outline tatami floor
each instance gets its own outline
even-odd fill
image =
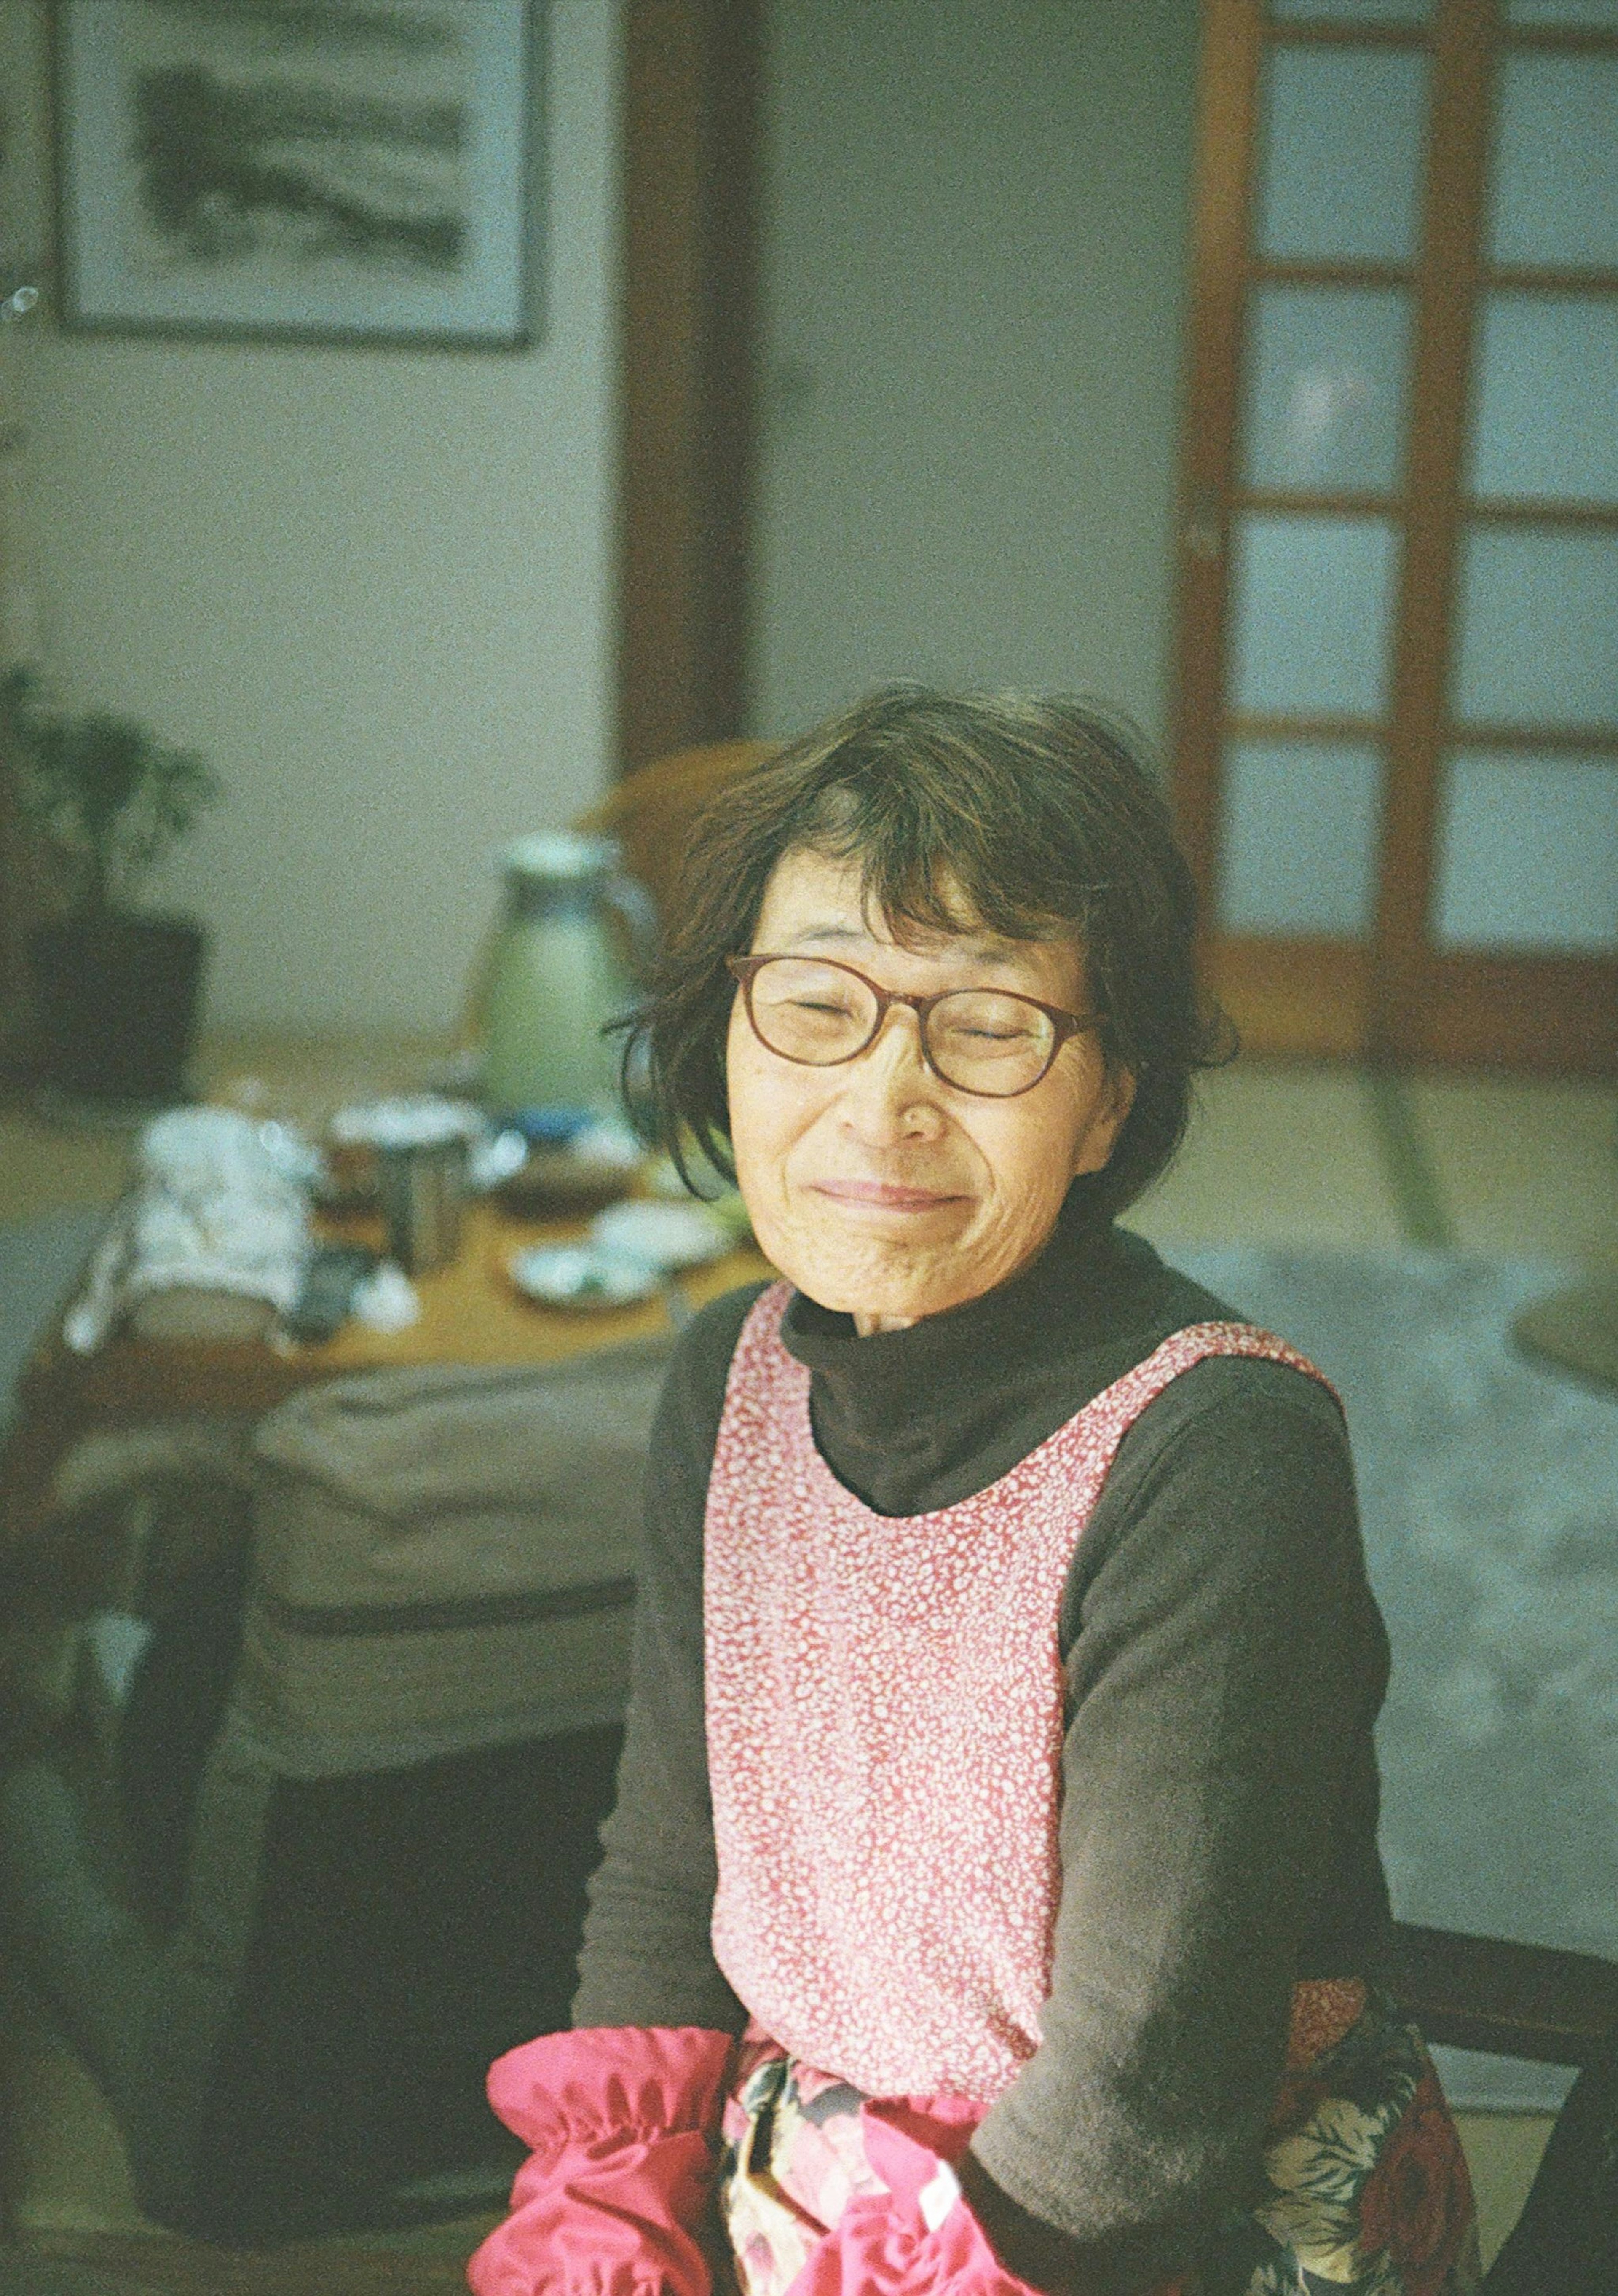
[[[1391,1080],[1349,1070],[1241,1062],[1206,1079],[1201,1107],[1179,1164],[1133,1218],[1163,1248],[1236,1241],[1371,1246],[1418,1242],[1482,1253],[1548,1257],[1618,1268],[1618,1090],[1600,1085],[1442,1075]],[[115,2132],[85,2075],[41,2034],[11,2037],[11,2230],[22,2238],[139,2232]],[[69,1205],[110,1200],[125,1183],[127,1142],[115,1134],[56,1129],[26,1110],[0,1111],[0,1220],[20,1220]],[[1549,2127],[1535,2116],[1467,2114],[1463,2131],[1478,2186],[1486,2256],[1512,2222]],[[285,1103],[302,1099],[312,1113],[339,1075],[355,1089],[353,1057],[315,1047],[216,1046],[206,1065],[211,1080],[257,1073]],[[470,2243],[470,2226],[423,2236],[440,2255]],[[371,1061],[364,1081],[373,1088],[390,1076],[387,1062]]]

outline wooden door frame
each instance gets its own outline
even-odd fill
[[[1511,47],[1613,53],[1612,34],[1508,27],[1477,0],[1438,0],[1434,40],[1434,107],[1428,151],[1428,176],[1445,186],[1444,199],[1428,198],[1417,293],[1406,529],[1388,744],[1388,787],[1368,1050],[1383,1062],[1503,1065],[1532,1072],[1618,1074],[1618,966],[1609,958],[1440,951],[1426,939],[1426,894],[1433,881],[1443,758],[1463,739],[1489,747],[1484,733],[1452,721],[1443,672],[1450,660],[1461,545],[1467,519],[1522,509],[1546,524],[1560,523],[1564,504],[1475,504],[1463,488],[1474,333],[1482,299],[1492,282],[1483,242],[1490,116],[1499,61]],[[1537,736],[1509,727],[1495,737],[1503,747],[1584,747],[1554,728]],[[1550,274],[1543,283],[1567,288],[1573,280]]]
[[[1398,521],[1401,560],[1388,702],[1380,728],[1236,720],[1224,707],[1224,651],[1230,603],[1229,541],[1236,508],[1268,506],[1239,484],[1240,339],[1254,268],[1249,226],[1257,152],[1259,80],[1265,40],[1411,44],[1412,31],[1326,22],[1268,24],[1262,0],[1205,0],[1179,531],[1174,773],[1180,825],[1202,898],[1204,977],[1259,1050],[1612,1075],[1618,1068],[1617,967],[1608,959],[1442,952],[1429,944],[1427,924],[1442,759],[1457,741],[1445,692],[1457,560],[1467,505],[1461,482],[1472,330],[1483,270],[1481,240],[1488,107],[1495,60],[1504,44],[1613,52],[1612,34],[1507,31],[1490,0],[1439,0],[1430,37],[1434,92],[1421,242],[1407,272],[1415,320],[1408,463],[1401,484],[1385,499],[1332,502],[1332,508],[1377,510]],[[1385,745],[1386,783],[1375,931],[1363,941],[1224,935],[1214,931],[1222,752],[1230,732],[1375,737]]]
[[[1184,412],[1177,543],[1177,652],[1173,747],[1180,836],[1204,898],[1205,936],[1211,927],[1212,890],[1217,862],[1217,815],[1222,705],[1222,659],[1227,611],[1230,493],[1235,472],[1239,399],[1239,330],[1249,227],[1261,45],[1258,12],[1246,0],[1204,0],[1204,30],[1194,153],[1196,193],[1190,246],[1192,292],[1186,344],[1187,402]]]
[[[616,766],[624,774],[681,747],[735,737],[748,731],[748,654],[756,453],[759,204],[761,181],[763,0],[623,0],[621,111],[622,188],[618,372]]]
[[[1370,969],[1368,951],[1348,941],[1217,935],[1214,931],[1220,768],[1225,731],[1222,660],[1230,595],[1230,544],[1239,451],[1240,349],[1254,182],[1263,11],[1259,0],[1205,0],[1194,166],[1197,190],[1191,232],[1192,299],[1186,348],[1188,385],[1178,528],[1176,664],[1173,748],[1177,824],[1202,899],[1201,959],[1205,980],[1249,1037],[1267,1050],[1352,1058],[1364,1047]]]
[[[1431,963],[1425,929],[1448,718],[1447,678],[1451,650],[1454,579],[1465,512],[1460,480],[1468,414],[1465,378],[1469,377],[1485,189],[1487,118],[1493,65],[1492,12],[1471,0],[1439,0],[1432,49],[1433,99],[1423,198],[1424,229],[1412,289],[1413,337],[1401,573],[1397,587],[1385,753],[1387,769],[1367,1050],[1392,1060],[1425,1052],[1404,1021]]]

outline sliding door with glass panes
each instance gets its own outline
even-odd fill
[[[1182,527],[1177,789],[1183,826],[1207,903],[1209,979],[1255,1048],[1611,1073],[1618,1065],[1618,0],[1208,0]]]

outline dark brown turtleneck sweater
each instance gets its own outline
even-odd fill
[[[1386,1685],[1386,1638],[1366,1579],[1344,1424],[1329,1393],[1288,1366],[1214,1357],[1177,1378],[1126,1435],[1070,1569],[1059,1623],[1069,1701],[1060,1841],[1064,1886],[1042,2045],[974,2137],[976,2158],[1029,2221],[986,2219],[1008,2265],[1050,2285],[1128,2292],[1182,2268],[1203,2227],[1248,2194],[1282,2057],[1291,1984],[1300,1977],[1373,1973],[1383,1953],[1388,1902],[1376,1844],[1377,1788],[1371,1729]],[[994,1292],[902,1331],[858,1338],[850,1319],[796,1295],[781,1327],[786,1346],[809,1369],[815,1441],[837,1477],[879,1513],[909,1514],[948,1506],[986,1488],[1179,1327],[1233,1313],[1124,1231],[1094,1228],[1072,1201],[1040,1259]],[[575,2024],[690,2024],[739,2030],[746,2014],[714,1962],[708,1936],[716,1873],[703,1727],[702,1545],[707,1487],[731,1352],[757,1286],[712,1302],[681,1337],[654,1436],[626,1747],[586,1929]]]

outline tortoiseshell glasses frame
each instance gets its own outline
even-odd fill
[[[767,952],[728,956],[725,966],[740,986],[748,1021],[759,1042],[774,1054],[798,1065],[820,1067],[839,1066],[860,1057],[878,1037],[891,1006],[905,1006],[917,1014],[921,1055],[927,1069],[946,1086],[976,1097],[1006,1099],[1020,1096],[1043,1081],[1061,1048],[1073,1037],[1100,1027],[1099,1015],[1082,1015],[1021,994],[985,985],[918,996],[888,990],[850,964],[827,958]],[[760,972],[772,964],[811,964],[849,976],[860,984],[874,1001],[874,1016],[860,1043],[824,1059],[783,1049],[761,1029],[754,1004],[754,987]],[[1040,1015],[1050,1030],[1042,1065],[1035,1075],[1003,1092],[962,1082],[939,1062],[931,1039],[930,1019],[936,1009],[950,1000],[970,996],[991,996],[1029,1008]]]

